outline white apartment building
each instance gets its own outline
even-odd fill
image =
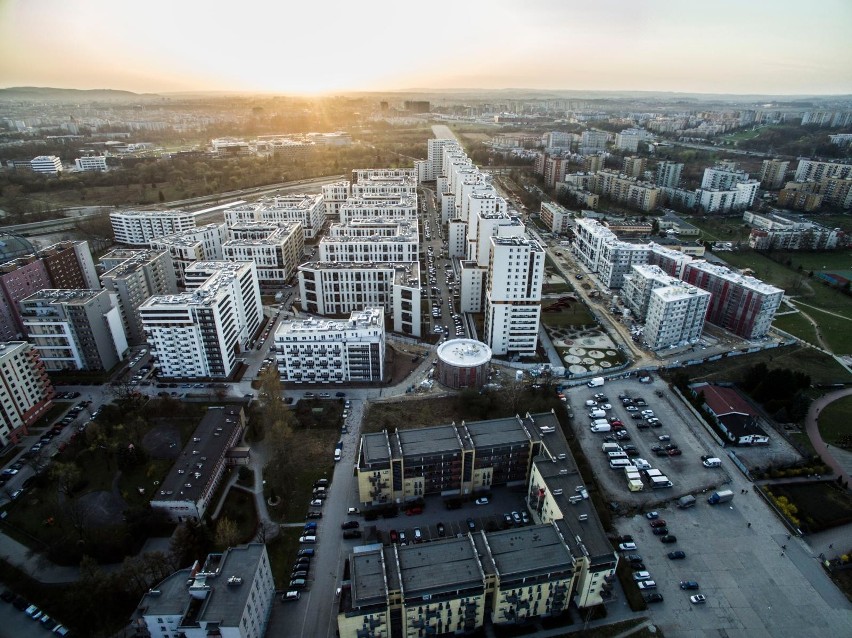
[[[732,190],[735,185],[741,183],[749,181],[749,174],[741,170],[734,168],[732,164],[720,164],[716,166],[705,168],[700,188],[707,190]]]
[[[373,168],[369,169],[352,169],[352,184],[362,183],[373,180],[398,179],[407,179],[416,178],[416,173],[414,169],[392,168]]]
[[[487,269],[480,266],[477,262],[470,260],[460,260],[460,281],[459,298],[460,312],[465,313],[477,313],[482,312],[485,306],[485,291],[488,273]]]
[[[343,180],[335,183],[322,186],[322,195],[325,219],[328,220],[339,218],[340,207],[346,202],[350,195],[351,187],[348,181]]]
[[[485,294],[486,300],[484,335],[483,340],[496,355],[516,354],[530,355],[536,352],[541,306],[541,293],[544,275],[545,252],[537,242],[527,237],[491,237],[491,257]]]
[[[75,166],[76,170],[86,172],[102,172],[107,171],[106,156],[86,156],[75,159]]]
[[[304,247],[304,232],[300,222],[273,224],[265,222],[244,222],[227,228],[229,240],[222,244],[222,256],[226,261],[240,262],[251,261],[256,265],[258,280],[261,285],[282,285],[295,274],[298,265],[303,255]]]
[[[136,246],[148,247],[152,240],[191,230],[196,227],[195,216],[191,213],[179,211],[130,211],[111,212],[110,219],[116,242]]]
[[[654,289],[659,288],[678,285],[681,281],[678,277],[668,274],[658,266],[646,264],[633,265],[630,273],[624,276],[624,282],[619,296],[640,323],[644,323],[646,316],[651,293]]]
[[[358,218],[347,224],[332,224],[327,234],[319,243],[319,261],[328,262],[410,262],[417,261],[419,257],[419,235],[416,221],[403,220],[365,219]]]
[[[678,188],[684,164],[667,161],[663,161],[658,163],[656,167],[655,180],[656,185],[665,188]]]
[[[598,272],[602,246],[606,243],[618,241],[618,237],[598,220],[584,217],[576,219],[575,230],[575,240],[572,246],[572,250],[579,261],[592,272]]]
[[[701,189],[697,190],[698,197],[697,206],[705,212],[716,212],[725,213],[735,210],[745,210],[751,206],[757,194],[760,183],[756,180],[735,183],[730,190],[709,190]]]
[[[643,129],[626,129],[615,135],[615,147],[620,150],[634,153],[638,151],[639,143],[643,141],[649,141],[653,140],[653,134]]]
[[[461,149],[455,139],[429,139],[427,142],[427,159],[425,165],[425,172],[420,181],[432,181],[437,179],[440,175],[444,174],[443,165],[444,151],[449,149],[456,150]]]
[[[219,260],[223,259],[223,251],[222,246],[227,237],[225,224],[218,224],[212,223],[207,225],[151,240],[150,245],[152,249],[168,251],[172,259],[179,285],[183,285],[186,268],[199,261]]]
[[[419,262],[369,262],[365,263],[345,262],[320,262],[303,264],[299,268],[299,283],[302,308],[305,312],[323,315],[342,316],[366,308],[380,308],[392,316],[394,332],[421,337],[420,285]]]
[[[572,212],[557,204],[548,202],[541,202],[540,219],[551,232],[561,234],[566,234],[571,227]]]
[[[256,202],[229,209],[225,211],[225,221],[228,226],[245,222],[260,222],[280,224],[296,222],[301,222],[305,239],[311,239],[318,235],[325,221],[325,208],[321,194],[295,194],[291,195],[281,195],[270,198],[263,198]]]
[[[215,635],[225,638],[261,638],[265,636],[269,618],[276,597],[275,584],[265,544],[253,543],[248,545],[228,548],[223,553],[211,553],[203,564],[179,570],[145,593],[139,603],[133,622],[139,635],[146,635],[152,638],[207,638]]]
[[[356,182],[351,185],[351,197],[356,198],[375,196],[417,197],[417,179],[413,172],[409,174],[393,175],[389,174],[385,175],[364,173]]]
[[[256,268],[253,262],[200,262],[188,268],[186,274],[188,291],[177,295],[161,295],[150,297],[139,309],[142,324],[153,356],[157,358],[161,376],[171,378],[226,378],[231,375],[236,365],[237,353],[246,348],[259,327],[262,311]]]
[[[384,377],[385,335],[384,313],[382,309],[368,308],[360,311],[353,311],[348,320],[319,319],[312,318],[282,322],[275,331],[274,342],[278,369],[282,380],[297,383],[323,383],[382,382]]]
[[[488,212],[481,212],[470,217],[467,227],[467,252],[466,259],[475,261],[481,268],[487,268],[490,262],[491,237],[521,237],[525,235],[525,228],[519,216],[501,212],[492,213]]]
[[[612,139],[612,135],[604,131],[598,131],[593,130],[589,131],[585,131],[581,134],[580,147],[582,153],[587,153],[605,150],[607,143]]]
[[[643,334],[645,342],[651,350],[658,350],[666,347],[693,344],[699,339],[703,330],[705,318],[711,295],[710,293],[680,281],[677,285],[655,288],[650,295]]]
[[[38,156],[30,160],[30,166],[32,171],[36,173],[50,175],[57,175],[63,171],[60,157],[51,155],[52,156]]]
[[[743,214],[743,221],[752,227],[749,239],[749,247],[759,250],[775,249],[786,250],[829,250],[848,244],[846,234],[841,229],[824,227],[809,221],[798,221],[774,213],[760,214],[748,211]]]
[[[447,237],[448,245],[448,256],[452,259],[462,259],[466,257],[467,241],[467,224],[461,220],[457,219],[449,220]]]
[[[826,162],[803,159],[799,161],[795,174],[794,181],[799,182],[813,181],[818,182],[827,178],[834,178],[843,179],[852,177],[852,163],[832,162]]]
[[[0,446],[19,443],[22,437],[28,434],[28,427],[45,415],[51,408],[54,391],[44,366],[39,357],[36,350],[30,343],[22,341],[0,342]]]
[[[118,249],[108,253],[101,258],[101,265],[119,263],[107,269],[100,277],[101,286],[115,295],[129,345],[136,346],[146,343],[146,339],[139,315],[139,306],[153,295],[177,294],[177,280],[172,260],[168,252],[164,250],[144,249]]]
[[[372,195],[357,197],[353,195],[340,206],[338,218],[341,224],[347,224],[358,219],[365,219],[382,218],[390,220],[416,220],[418,216],[416,196],[407,195],[403,196],[393,195]]]
[[[648,264],[651,247],[647,244],[635,244],[617,240],[605,242],[601,245],[598,264],[598,277],[603,284],[610,288],[622,288],[624,276],[629,273],[633,265]]]
[[[116,297],[106,290],[78,290],[44,289],[20,301],[21,313],[27,339],[35,348],[48,371],[76,370],[97,370],[108,371],[118,364],[128,351],[128,345]]]

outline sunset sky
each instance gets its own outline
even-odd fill
[[[413,88],[504,88],[672,91],[714,93],[815,94],[852,93],[852,0],[718,0],[714,2],[683,0],[435,0],[429,2],[312,0],[244,0],[237,2],[182,0],[0,0],[0,86],[38,86],[122,89],[141,92],[216,90],[291,93],[403,90]]]

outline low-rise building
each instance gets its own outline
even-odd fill
[[[28,435],[28,427],[45,415],[53,405],[54,390],[36,350],[29,342],[0,342],[0,446],[19,443],[22,437]]]
[[[339,223],[344,224],[349,224],[355,220],[381,218],[386,220],[405,221],[413,222],[418,218],[417,205],[416,195],[374,194],[373,195],[351,196],[339,207]]]
[[[381,309],[369,309],[353,312],[348,320],[317,319],[313,318],[281,322],[275,332],[274,343],[279,374],[282,380],[297,383],[383,382],[384,378],[385,339],[384,314]]]
[[[82,172],[105,172],[107,168],[106,156],[83,156],[75,160],[75,169]]]
[[[143,595],[134,615],[133,623],[139,635],[146,635],[152,638],[207,638],[214,636],[233,638],[264,638],[275,597],[275,584],[266,548],[261,542],[247,545],[229,548],[221,553],[209,554],[202,567],[197,563],[191,567],[177,571]]]
[[[78,289],[72,290],[44,289],[20,301],[21,312],[27,339],[35,348],[48,371],[77,370],[110,371],[128,352],[128,344],[116,298],[109,291]]]
[[[757,410],[733,387],[703,382],[691,385],[690,389],[696,397],[701,396],[704,400],[704,407],[708,411],[725,438],[731,443],[737,445],[769,444],[769,438],[761,424],[761,419]]]
[[[172,521],[179,522],[193,520],[200,521],[209,507],[224,474],[227,463],[227,452],[239,442],[245,430],[245,416],[242,406],[210,407],[194,431],[191,439],[184,447],[175,463],[150,500],[151,508],[166,513]]]
[[[30,161],[30,167],[33,172],[48,175],[57,175],[62,172],[63,169],[61,161],[59,157],[54,155],[46,156],[37,156]]]
[[[572,212],[559,205],[548,202],[541,202],[540,219],[551,232],[562,234],[566,234],[571,227]]]

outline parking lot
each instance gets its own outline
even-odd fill
[[[712,441],[696,418],[662,380],[653,375],[651,383],[642,383],[635,376],[625,379],[608,380],[603,386],[590,388],[585,385],[572,388],[567,394],[574,417],[574,429],[597,478],[599,485],[608,495],[608,500],[638,507],[654,506],[690,493],[695,494],[714,488],[730,480],[730,472],[735,471],[722,448]],[[610,468],[610,458],[602,449],[603,442],[614,442],[621,446],[628,446],[629,460],[644,459],[653,469],[657,469],[671,481],[671,488],[653,489],[648,478],[643,476],[644,490],[629,492],[625,470]],[[605,418],[610,422],[619,421],[626,432],[625,438],[619,438],[614,429],[608,432],[591,432],[590,410],[605,408]],[[718,468],[705,468],[700,457],[708,455],[723,458],[722,466]],[[641,416],[644,410],[651,410],[658,422],[651,424],[647,416]],[[628,410],[620,396],[631,399]],[[667,447],[676,448],[680,452],[668,452]],[[587,401],[596,401],[594,406],[585,405]],[[606,397],[597,402],[595,395]]]

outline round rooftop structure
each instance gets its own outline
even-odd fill
[[[0,231],[0,264],[10,261],[17,258],[36,253],[36,249],[30,241],[23,237]]]
[[[471,339],[453,339],[445,342],[437,348],[438,365],[436,378],[439,382],[448,387],[457,389],[466,388],[481,388],[487,381],[488,369],[492,356],[492,351],[487,345],[479,341]]]

